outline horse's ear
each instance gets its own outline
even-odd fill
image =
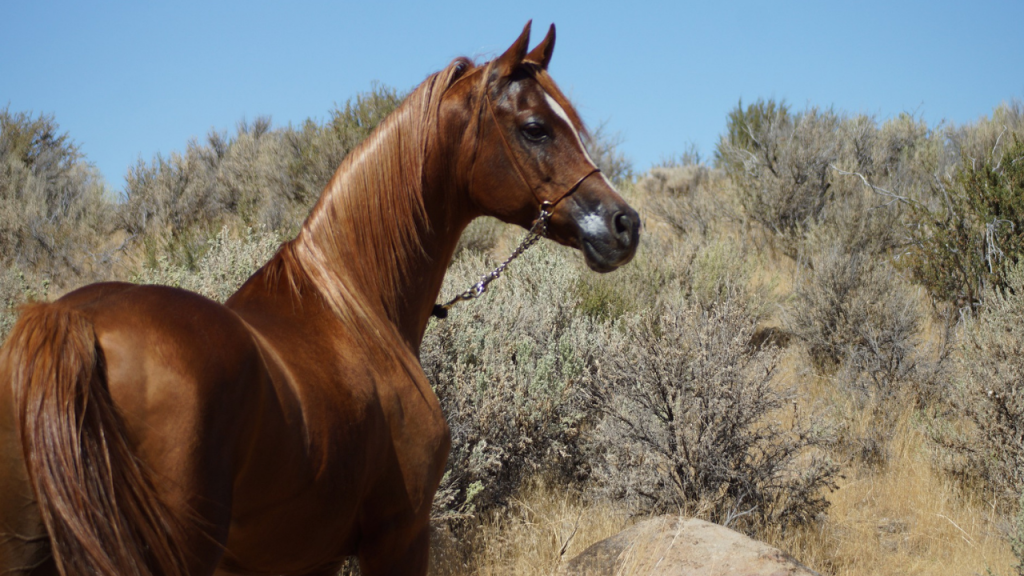
[[[532,20],[527,22],[521,34],[511,47],[495,60],[492,69],[492,80],[508,76],[521,64],[525,56],[528,47]]]
[[[525,56],[525,60],[533,62],[539,65],[542,69],[546,70],[551,59],[553,52],[555,41],[555,25],[552,23],[545,37],[530,53]]]

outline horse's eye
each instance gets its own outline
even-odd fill
[[[531,142],[541,142],[548,138],[548,134],[546,128],[541,123],[535,122],[529,122],[521,127],[522,134]]]

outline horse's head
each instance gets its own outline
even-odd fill
[[[544,208],[551,214],[547,229],[548,238],[582,251],[590,268],[600,272],[610,272],[633,258],[639,241],[640,220],[637,213],[624,201],[587,153],[581,134],[583,127],[575,111],[547,73],[555,41],[554,24],[540,44],[527,54],[530,26],[528,22],[519,38],[504,54],[481,68],[476,90],[479,113],[475,119],[476,136],[468,180],[469,196],[477,211],[528,228]]]

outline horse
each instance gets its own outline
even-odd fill
[[[427,573],[430,510],[450,449],[449,428],[417,358],[421,341],[461,233],[472,219],[485,214],[528,229],[543,215],[547,238],[580,251],[590,268],[606,273],[630,261],[639,242],[640,220],[586,153],[581,120],[547,72],[555,41],[555,27],[528,53],[530,24],[501,56],[481,65],[460,57],[416,87],[367,139],[344,159],[298,232],[224,304],[171,287],[110,282],[80,287],[51,303],[26,304],[0,353],[0,574],[37,575],[333,574],[353,554],[365,576]]]

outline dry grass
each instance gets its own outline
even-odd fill
[[[430,574],[437,576],[453,576],[471,574],[483,576],[512,574],[546,576],[554,573],[561,563],[574,557],[592,544],[618,533],[633,522],[625,509],[607,501],[587,503],[576,493],[538,479],[528,484],[509,504],[486,515],[471,535],[473,543],[471,556],[467,558],[459,556],[443,534],[435,538],[435,551]]]
[[[848,467],[838,489],[830,496],[831,506],[827,520],[818,527],[793,533],[762,533],[758,537],[790,553],[809,566],[825,574],[856,576],[873,574],[912,575],[950,574],[1010,574],[1014,559],[1005,536],[1010,523],[983,503],[964,495],[961,490],[931,464],[928,440],[908,412],[898,419],[899,424],[888,446],[889,456],[887,467],[878,470],[857,466]]]

